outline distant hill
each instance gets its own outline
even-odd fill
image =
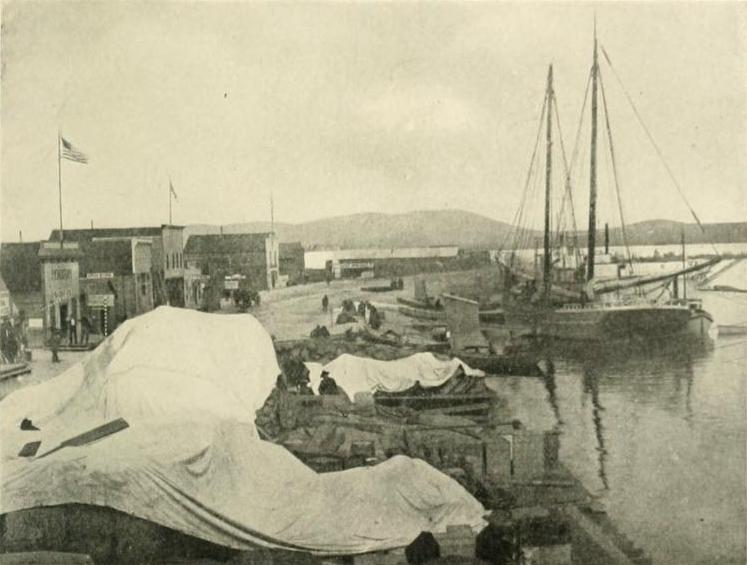
[[[511,225],[473,213],[459,210],[439,210],[435,211],[419,211],[402,214],[365,213],[341,216],[299,224],[275,223],[275,230],[282,242],[299,241],[306,247],[333,248],[397,247],[454,245],[465,248],[500,248],[510,239]],[[665,220],[652,220],[632,224],[626,227],[627,242],[632,245],[658,245],[679,243],[683,226],[688,243],[718,243],[747,242],[747,222],[733,223],[705,224],[705,235],[697,225]],[[269,221],[223,225],[223,233],[246,233],[270,231]],[[198,224],[187,226],[187,235],[220,233],[220,226]],[[610,228],[610,245],[622,245],[622,234],[620,228]],[[586,233],[580,233],[579,242],[586,246]],[[599,230],[597,238],[599,244],[603,244],[603,230]],[[531,234],[540,238],[540,232]]]
[[[696,223],[686,223],[667,220],[650,220],[632,224],[626,227],[626,237],[630,245],[653,245],[676,244],[681,242],[682,233],[684,228],[685,239],[688,244],[709,243],[730,243],[747,242],[747,222],[722,223],[704,224],[704,231]],[[622,229],[618,228],[610,228],[610,245],[623,245]],[[597,239],[598,243],[603,243],[603,230],[599,230]],[[586,244],[586,233],[579,239]]]
[[[456,245],[462,247],[498,247],[511,228],[508,224],[490,219],[477,214],[456,210],[440,210],[436,211],[420,211],[403,214],[390,214],[368,213],[341,216],[299,224],[275,223],[275,229],[281,241],[300,241],[305,246],[352,248]],[[254,222],[242,224],[223,225],[224,233],[240,233],[270,230],[270,222]],[[219,233],[219,227],[208,225],[194,225],[187,228],[188,234],[207,233]]]

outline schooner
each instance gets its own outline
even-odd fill
[[[553,81],[553,66],[549,67],[543,107],[529,171],[521,202],[514,218],[515,231],[512,251],[501,254],[504,268],[504,308],[508,325],[528,326],[540,337],[581,340],[596,340],[665,337],[685,334],[694,327],[703,332],[712,319],[696,302],[677,297],[677,280],[695,271],[706,269],[719,261],[719,257],[673,272],[647,276],[635,275],[627,239],[616,162],[605,93],[599,64],[597,36],[595,28],[593,55],[574,151],[569,165],[564,147]],[[622,238],[627,254],[627,264],[614,263],[608,253],[608,233],[605,226],[605,255],[597,255],[597,219],[599,110],[601,105],[620,217]],[[571,173],[578,151],[578,143],[590,89],[591,93],[591,127],[589,171],[589,205],[586,255],[580,251],[573,207]],[[545,131],[544,224],[541,255],[536,255],[533,267],[527,270],[519,258],[518,250],[527,248],[533,234],[522,223],[526,215],[527,193],[531,188],[531,178],[538,185],[541,153],[538,149],[543,127]],[[565,190],[557,219],[553,227],[552,195],[554,132],[553,121],[556,122],[565,174]],[[675,289],[666,299],[649,297],[653,285]],[[628,100],[662,160],[662,155],[628,95]],[[564,213],[570,211],[572,230],[568,232]],[[665,166],[680,193],[685,198],[666,162]],[[699,219],[690,206],[693,216],[702,229]],[[602,47],[611,69],[611,61]]]

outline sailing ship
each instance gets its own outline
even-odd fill
[[[677,281],[696,271],[706,269],[718,261],[719,257],[672,272],[645,276],[636,275],[627,240],[613,143],[599,63],[597,38],[595,29],[593,59],[578,131],[580,134],[590,86],[591,94],[591,145],[589,169],[590,189],[586,256],[581,255],[573,210],[571,172],[577,152],[578,140],[569,167],[562,138],[553,81],[553,66],[549,67],[545,98],[524,194],[514,222],[518,231],[513,252],[503,258],[505,280],[504,305],[507,324],[528,327],[537,335],[548,338],[579,340],[645,339],[684,335],[692,330],[703,336],[713,319],[698,304],[676,294]],[[605,225],[605,254],[597,255],[597,149],[600,94],[620,218],[622,239],[627,253],[627,263],[614,261],[609,254],[608,230]],[[531,233],[521,226],[532,174],[538,169],[541,152],[537,152],[543,126],[546,139],[543,242],[541,255],[536,253],[532,272],[522,271],[516,252],[526,245]],[[565,189],[555,232],[551,223],[552,181],[553,118],[556,119],[565,172]],[[563,230],[562,214],[568,204],[573,224],[571,233]],[[667,299],[650,299],[651,288],[670,289]],[[604,55],[611,68],[611,62],[605,50]],[[694,219],[703,227],[691,207]],[[670,176],[676,181],[667,165]]]

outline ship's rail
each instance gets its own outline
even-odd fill
[[[565,304],[557,310],[564,311],[587,311],[633,309],[645,308],[676,309],[688,308],[688,304],[668,303],[664,304],[650,301],[634,301],[636,302],[616,303],[603,303],[581,304]]]

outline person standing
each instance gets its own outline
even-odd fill
[[[68,339],[69,345],[77,344],[77,335],[76,320],[74,315],[71,315],[69,319],[69,334]]]
[[[60,341],[60,337],[56,328],[52,328],[51,332],[50,341],[50,347],[52,354],[52,363],[59,363],[60,361],[58,354],[59,345]]]
[[[81,343],[85,345],[89,344],[88,343],[90,330],[90,323],[87,317],[83,316],[81,319]]]
[[[325,314],[328,310],[329,302],[328,296],[325,294],[322,299],[322,309]]]

